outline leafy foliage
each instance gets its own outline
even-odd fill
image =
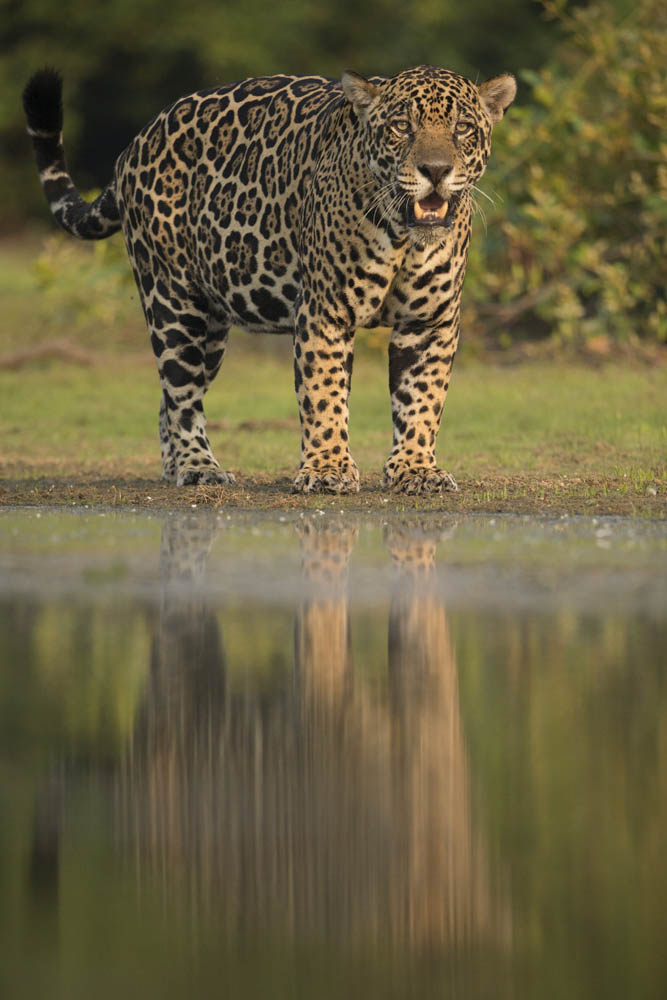
[[[25,209],[47,216],[35,179],[31,148],[26,136],[19,95],[30,73],[43,65],[55,65],[64,73],[67,147],[75,180],[80,187],[101,187],[108,181],[113,162],[128,142],[160,109],[187,92],[234,79],[276,73],[320,73],[338,78],[347,67],[363,73],[390,74],[414,64],[431,63],[450,67],[475,78],[525,65],[537,66],[556,41],[553,27],[545,23],[536,0],[505,0],[501,6],[490,0],[470,0],[463,6],[453,0],[415,0],[409,6],[396,0],[367,0],[362,6],[353,0],[285,0],[277,5],[261,0],[199,0],[185,8],[157,0],[116,0],[112,3],[76,0],[0,0],[0,182],[15,196],[7,202],[17,223]]]
[[[510,0],[499,7],[488,0],[472,0],[463,7],[447,1],[419,0],[407,10],[395,0],[370,0],[360,9],[347,0],[317,5],[295,0],[272,9],[259,0],[231,0],[223,6],[203,0],[185,16],[155,0],[119,0],[103,9],[66,0],[56,9],[45,0],[2,0],[4,53],[0,68],[0,178],[5,194],[4,222],[25,220],[30,213],[47,217],[22,119],[19,92],[31,68],[55,62],[65,71],[67,146],[78,186],[106,184],[112,163],[125,144],[156,111],[181,93],[225,79],[282,71],[339,73],[346,67],[385,74],[422,61],[448,65],[477,79],[505,70],[515,70],[524,82],[517,103],[495,133],[493,157],[481,193],[464,300],[464,337],[469,346],[484,340],[505,347],[518,340],[549,338],[558,345],[588,344],[606,353],[614,342],[631,346],[640,338],[657,344],[667,340],[666,268],[667,176],[667,99],[663,83],[667,58],[667,12],[661,0],[617,0],[577,8],[563,0]],[[128,280],[119,239],[95,252],[89,276],[109,298],[106,317],[86,317],[88,287],[61,245],[51,244],[41,265],[53,315],[78,324],[88,319],[105,327],[119,321],[114,311]],[[386,330],[361,339],[372,347],[386,345]],[[539,19],[543,7],[550,21]]]
[[[34,268],[41,321],[50,332],[66,330],[70,337],[82,337],[89,345],[101,347],[114,330],[128,323],[128,318],[139,318],[140,310],[130,305],[130,299],[134,297],[134,281],[121,238],[92,243],[83,253],[76,242],[63,234],[58,233],[44,240],[43,248],[35,261]]]
[[[494,205],[479,205],[486,217],[486,240],[479,231],[473,245],[466,290],[468,333],[491,332],[503,346],[514,338],[550,335],[565,343],[612,340],[632,344],[639,337],[667,340],[667,305],[665,301],[667,245],[667,96],[664,85],[664,68],[667,63],[667,10],[660,0],[638,0],[628,15],[609,3],[568,12],[549,2],[548,11],[562,20],[568,35],[552,62],[539,72],[526,71],[521,75],[531,89],[531,101],[510,111],[509,120],[498,128],[494,143],[494,159],[482,185],[503,192]]]

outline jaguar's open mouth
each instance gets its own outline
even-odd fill
[[[412,209],[416,221],[421,226],[434,226],[443,223],[449,207],[449,203],[434,190],[427,198],[422,198],[422,200],[413,202]]]
[[[450,202],[444,199],[434,191],[428,197],[414,202],[409,206],[408,221],[410,225],[429,226],[445,225],[447,221],[448,210],[450,206]]]

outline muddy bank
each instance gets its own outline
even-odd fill
[[[667,500],[663,485],[647,487],[644,483],[631,481],[627,478],[508,477],[492,476],[480,481],[460,477],[458,492],[425,497],[411,497],[382,490],[380,475],[362,477],[361,491],[353,496],[317,495],[306,497],[293,494],[289,477],[243,476],[232,486],[176,487],[154,479],[131,477],[107,477],[88,473],[70,477],[0,478],[0,506],[96,506],[144,509],[239,508],[263,510],[282,509],[312,509],[381,512],[391,511],[500,512],[542,515],[578,514],[615,515],[663,518],[667,515]]]

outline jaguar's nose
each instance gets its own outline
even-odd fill
[[[436,188],[440,181],[451,172],[453,165],[451,162],[441,161],[431,161],[433,162],[419,164],[416,169],[430,180],[434,187]]]

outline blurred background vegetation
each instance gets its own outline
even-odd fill
[[[157,110],[187,92],[245,76],[284,72],[315,72],[337,77],[345,68],[386,75],[420,62],[439,63],[479,81],[502,71],[514,71],[520,83],[518,101],[496,132],[492,162],[482,183],[489,200],[480,197],[465,302],[464,333],[467,343],[508,349],[515,344],[546,344],[549,349],[580,348],[602,355],[617,349],[650,351],[667,342],[667,226],[667,96],[663,72],[667,61],[667,8],[661,0],[612,0],[575,4],[562,0],[469,0],[465,5],[448,0],[367,0],[362,6],[350,0],[286,0],[271,6],[260,0],[201,0],[187,8],[157,0],[60,0],[0,0],[0,182],[4,193],[0,240],[16,265],[36,270],[24,279],[12,275],[9,284],[51,296],[41,335],[55,324],[89,325],[104,336],[124,323],[123,308],[139,319],[136,302],[128,307],[131,284],[120,237],[96,249],[93,260],[53,238],[39,254],[16,255],[24,234],[52,225],[39,187],[21,110],[20,92],[32,70],[46,64],[59,66],[65,77],[65,132],[70,168],[80,190],[93,190],[108,182],[116,156]],[[379,333],[368,342],[383,346],[387,334]]]

